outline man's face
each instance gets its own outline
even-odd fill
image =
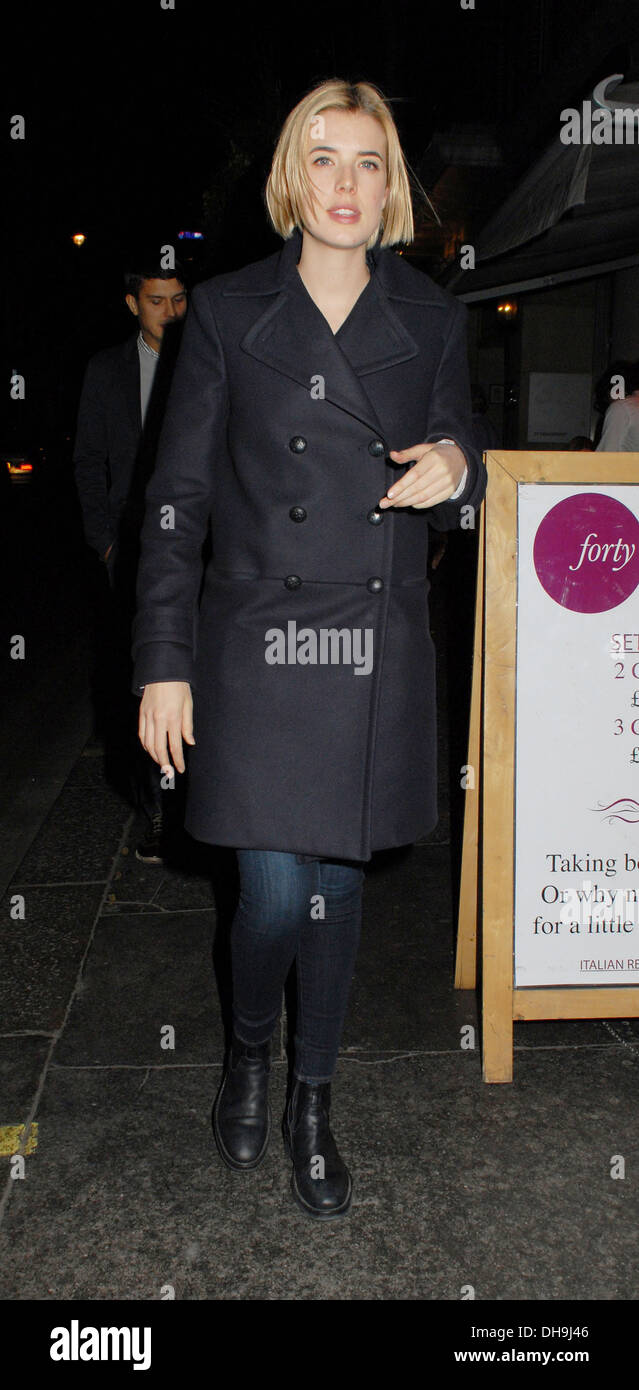
[[[155,351],[160,351],[165,325],[184,316],[187,305],[186,290],[179,280],[173,279],[143,279],[137,299],[133,294],[126,294],[126,301],[130,310],[139,320],[139,325],[145,339]]]

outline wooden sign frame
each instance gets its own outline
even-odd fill
[[[619,985],[514,987],[515,797],[515,752],[517,607],[518,486],[523,483],[594,484],[639,484],[639,453],[489,451],[484,455],[488,474],[487,495],[480,514],[475,636],[467,766],[475,771],[475,785],[466,792],[458,922],[455,988],[475,989],[477,970],[477,923],[482,927],[482,1075],[489,1084],[513,1080],[513,1022],[547,1019],[639,1017],[639,986]]]

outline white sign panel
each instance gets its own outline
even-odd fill
[[[515,986],[638,984],[639,980],[639,485],[524,484],[517,489],[519,526],[515,790]]]

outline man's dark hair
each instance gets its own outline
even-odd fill
[[[124,276],[125,292],[132,294],[137,300],[144,279],[160,279],[164,280],[177,279],[186,289],[187,285],[186,275],[183,265],[176,259],[174,269],[164,268],[156,263],[151,256],[136,259],[125,271]]]

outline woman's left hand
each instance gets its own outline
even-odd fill
[[[394,506],[403,507],[428,508],[446,500],[458,489],[466,464],[465,454],[456,444],[422,443],[400,451],[390,451],[389,457],[398,465],[413,462],[414,466],[407,471],[398,482],[394,482],[378,505],[382,508]]]

